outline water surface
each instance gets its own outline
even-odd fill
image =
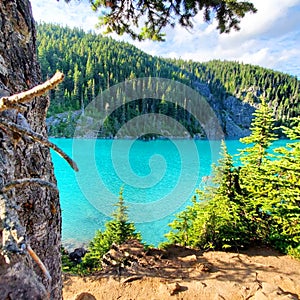
[[[138,140],[116,140],[52,139],[53,142],[74,158],[78,165],[80,170],[76,175],[64,160],[55,153],[52,154],[61,200],[63,227],[63,240],[65,244],[76,246],[91,240],[97,229],[103,229],[105,223],[110,217],[119,194],[120,188],[124,189],[123,196],[129,208],[129,218],[136,223],[137,230],[141,232],[144,241],[149,244],[157,245],[164,240],[164,234],[169,231],[168,224],[174,219],[174,215],[189,204],[196,188],[203,187],[203,176],[211,176],[211,162],[216,163],[220,153],[220,143],[201,140],[158,140],[145,142]],[[239,141],[231,140],[226,142],[229,152],[234,155],[244,146]],[[279,141],[281,145],[286,141]]]

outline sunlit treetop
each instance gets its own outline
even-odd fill
[[[92,9],[96,11],[102,8],[106,8],[103,12],[103,16],[100,17],[100,26],[106,26],[106,33],[114,32],[120,35],[127,33],[134,39],[142,40],[149,39],[163,42],[165,34],[161,31],[167,26],[173,27],[177,24],[187,28],[193,28],[192,18],[199,12],[203,13],[204,22],[210,22],[214,17],[217,21],[217,28],[220,33],[229,33],[232,29],[236,30],[240,29],[239,25],[242,18],[249,12],[255,13],[257,11],[253,4],[247,1],[229,0],[135,0],[88,0],[91,4]],[[67,2],[73,1],[71,0],[64,0]]]

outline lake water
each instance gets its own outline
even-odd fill
[[[73,158],[79,166],[79,172],[75,173],[63,159],[55,153],[52,154],[61,200],[63,227],[63,243],[70,247],[78,246],[92,239],[97,229],[104,229],[104,224],[110,217],[118,198],[120,187],[124,189],[123,195],[126,204],[129,208],[129,219],[135,222],[137,230],[141,232],[144,241],[148,244],[156,245],[165,240],[164,236],[169,230],[168,224],[174,219],[174,215],[185,208],[190,202],[196,188],[202,187],[204,183],[203,177],[211,174],[211,164],[218,161],[220,149],[220,143],[215,141],[193,140],[158,140],[145,142],[138,140],[118,140],[50,139]],[[238,141],[231,140],[226,142],[229,152],[234,155],[244,146]],[[278,143],[285,143],[283,140]]]

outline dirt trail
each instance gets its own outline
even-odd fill
[[[257,300],[272,299],[300,299],[300,262],[288,256],[282,255],[274,250],[264,247],[256,247],[240,253],[212,251],[204,253],[188,249],[174,247],[167,252],[162,253],[157,250],[141,259],[138,266],[133,266],[117,275],[112,269],[94,276],[84,277],[66,275],[64,279],[64,288],[63,292],[65,300],[84,300],[135,299],[139,300],[184,299],[190,300],[195,299],[226,299],[230,300],[241,299],[253,299]]]

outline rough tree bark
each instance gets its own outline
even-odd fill
[[[39,184],[19,185],[5,191],[1,189],[10,182],[20,179],[29,178],[35,178],[56,184],[50,156],[49,148],[39,143],[33,142],[0,126],[0,252],[0,299],[46,299],[50,294],[50,299],[60,299],[62,286],[60,266],[61,214],[58,191]],[[12,95],[29,89],[41,82],[41,75],[36,53],[36,34],[29,0],[0,0],[0,97],[7,94]],[[48,97],[42,96],[14,110],[7,110],[0,113],[0,117],[20,125],[28,127],[46,137],[45,116],[49,101]],[[31,249],[36,253],[49,272],[51,280],[43,273],[41,268],[32,258],[29,254]]]

